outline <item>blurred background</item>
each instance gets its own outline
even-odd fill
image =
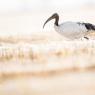
[[[40,32],[40,34],[46,32],[44,31],[48,31],[48,32],[53,30],[53,24],[52,20],[49,24],[48,23],[44,30],[42,28],[43,24],[47,18],[53,14],[53,13],[57,12],[59,14],[60,18],[60,23],[66,21],[83,21],[88,22],[95,23],[95,0],[0,0],[0,34],[5,36],[6,35],[29,35],[31,34]]]

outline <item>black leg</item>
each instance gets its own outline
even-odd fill
[[[87,37],[83,37],[88,40],[90,39]]]

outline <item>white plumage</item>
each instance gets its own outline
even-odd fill
[[[49,21],[53,19],[55,19],[54,27],[57,32],[61,34],[65,37],[69,39],[73,39],[71,40],[76,39],[78,39],[83,37],[87,39],[88,39],[86,36],[86,34],[92,30],[94,30],[95,32],[95,25],[89,24],[91,23],[86,23],[72,22],[65,22],[59,25],[58,23],[59,19],[59,15],[56,13],[54,14],[49,18],[47,20],[44,24],[43,29],[45,25],[48,21]]]
[[[86,27],[83,25],[78,25],[77,23],[73,22],[66,22],[58,26],[54,25],[55,30],[59,33],[63,35],[65,37],[69,39],[77,39],[82,37],[86,35],[86,32],[84,31],[87,31]]]

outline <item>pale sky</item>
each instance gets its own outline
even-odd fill
[[[60,22],[58,23],[65,21],[81,21],[90,22],[94,23],[95,21],[95,20],[93,20],[95,17],[94,8],[95,10],[95,0],[0,0],[0,30],[0,35],[3,34],[1,35],[20,34],[29,34],[35,32],[39,32],[44,33],[41,31],[49,31],[53,30],[53,21],[52,21],[49,23],[47,25],[44,30],[42,28],[43,24],[47,18],[55,12],[57,12],[60,16]],[[87,10],[90,9],[89,11]],[[88,9],[85,9],[86,8]]]
[[[93,5],[94,7],[95,3],[95,0],[0,0],[0,9],[1,13],[3,11],[17,11],[21,10],[19,11],[24,10],[32,10],[33,11],[38,10],[42,10],[46,8],[49,8],[47,9],[52,8],[62,8],[66,9],[71,8],[76,8],[82,6],[92,6]]]

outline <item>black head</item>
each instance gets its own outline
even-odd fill
[[[47,19],[43,26],[43,29],[45,27],[46,23],[53,19],[55,19],[55,23],[58,27],[59,15],[56,13],[55,12],[52,16]]]

